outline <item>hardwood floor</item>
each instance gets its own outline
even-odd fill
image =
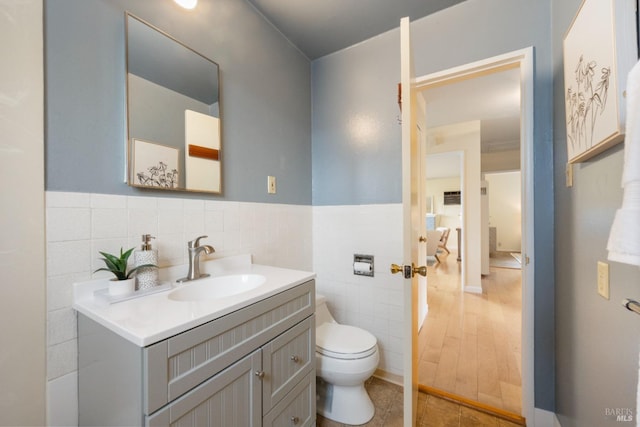
[[[419,383],[521,415],[521,270],[491,267],[489,276],[482,280],[483,294],[464,293],[460,289],[460,264],[456,260],[456,253],[439,255],[441,263],[428,267],[427,278],[428,315],[419,334],[419,350],[420,354]]]

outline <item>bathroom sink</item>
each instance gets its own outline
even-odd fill
[[[202,301],[226,297],[249,291],[254,289],[265,283],[266,277],[259,274],[234,274],[236,275],[219,276],[200,279],[191,283],[182,284],[179,288],[169,293],[168,298],[175,301],[185,301],[189,302]]]

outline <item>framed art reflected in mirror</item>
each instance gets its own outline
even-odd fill
[[[133,154],[132,171],[136,184],[140,186],[147,187],[170,189],[177,189],[180,176],[178,160],[180,151],[176,148],[133,138],[132,143],[132,150]]]

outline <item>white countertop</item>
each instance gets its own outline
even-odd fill
[[[202,262],[200,268],[202,273],[208,273],[212,276],[222,276],[232,274],[260,274],[266,277],[265,283],[254,289],[234,295],[212,300],[192,302],[176,301],[168,298],[168,294],[176,288],[198,283],[198,280],[177,285],[174,280],[185,275],[187,266],[160,269],[160,281],[169,281],[176,286],[164,291],[110,304],[103,300],[94,297],[94,292],[105,287],[108,279],[98,279],[74,284],[74,309],[142,348],[205,323],[315,278],[315,274],[311,272],[251,264],[251,255],[241,255]]]

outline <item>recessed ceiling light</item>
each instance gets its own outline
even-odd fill
[[[197,0],[174,0],[177,4],[186,9],[193,9],[195,8],[197,4]]]

